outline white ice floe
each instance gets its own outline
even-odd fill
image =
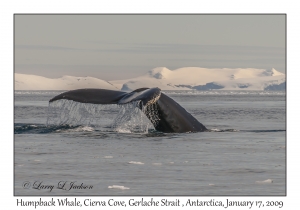
[[[108,186],[109,189],[118,189],[125,190],[130,189],[130,188],[123,186],[115,185],[111,185],[113,186]]]
[[[103,158],[109,159],[113,158],[113,156],[106,156]]]
[[[152,165],[157,165],[158,166],[163,164],[161,163],[152,163]]]
[[[127,163],[131,164],[135,164],[142,165],[145,163],[141,162],[131,161]]]
[[[257,181],[255,182],[261,184],[266,183],[272,183],[274,181],[271,179],[266,179],[268,180],[261,181]]]

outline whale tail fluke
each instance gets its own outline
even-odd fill
[[[60,94],[54,97],[49,101],[50,103],[62,99],[71,100],[82,103],[101,104],[123,104],[130,103],[136,101],[140,101],[143,103],[139,103],[140,108],[150,120],[153,124],[156,130],[164,132],[174,132],[178,133],[187,132],[196,132],[205,131],[208,129],[202,124],[175,101],[166,95],[162,93],[159,88],[140,88],[128,93],[128,92],[117,91],[113,90],[97,89],[81,89],[68,91]]]

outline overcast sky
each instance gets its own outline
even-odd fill
[[[285,73],[285,15],[14,15],[15,39],[15,73],[32,74],[55,78],[65,75],[80,76],[91,76],[106,80],[123,79],[139,76],[156,67],[162,66],[172,69],[185,67],[230,68],[260,68],[269,69],[274,68]]]

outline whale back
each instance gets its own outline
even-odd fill
[[[157,103],[158,107],[158,116],[160,120],[158,124],[155,128],[160,131],[167,132],[174,132],[178,133],[187,132],[199,132],[207,130],[207,128],[195,118],[181,106],[175,101],[173,99],[162,93]]]

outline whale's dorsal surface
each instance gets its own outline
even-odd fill
[[[159,88],[141,88],[133,91],[129,93],[127,92],[118,91],[102,89],[81,89],[69,91],[60,94],[51,99],[49,102],[51,102],[62,99],[72,100],[78,102],[82,103],[103,104],[124,104],[129,103],[135,101],[141,101],[140,107],[153,124],[156,130],[164,132],[173,132],[177,133],[190,132],[198,132],[205,131],[208,129],[202,124],[182,107],[175,101],[166,95],[162,93]],[[151,106],[155,106],[157,110],[155,119],[155,123],[153,120],[153,116],[149,116],[154,113],[152,113],[148,110]]]

